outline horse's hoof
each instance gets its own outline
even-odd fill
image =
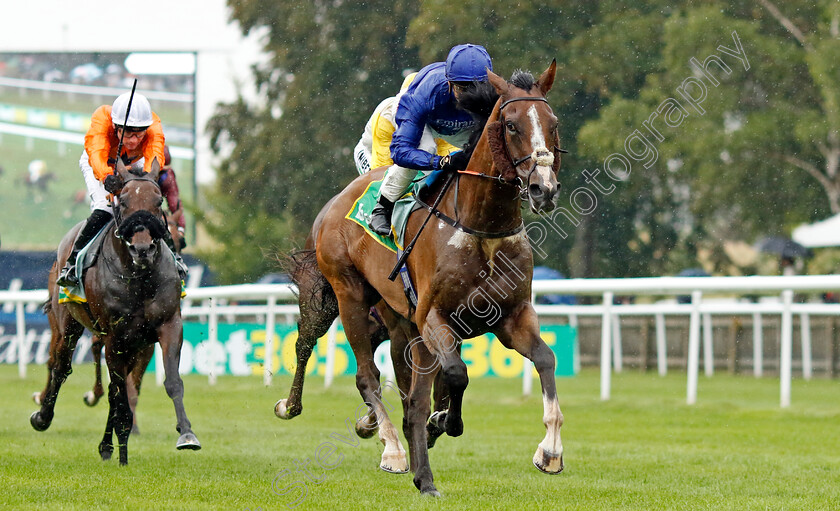
[[[135,424],[132,427],[131,431],[131,435],[139,435],[140,433],[139,427]]]
[[[88,391],[84,394],[83,399],[84,403],[88,406],[91,407],[95,406],[98,402],[100,398],[96,397],[93,391]]]
[[[41,405],[41,393],[39,392],[35,392],[32,394],[32,398],[36,405]]]
[[[31,413],[30,422],[33,428],[37,431],[44,431],[48,429],[52,421],[43,420],[39,411]]]
[[[288,420],[292,418],[288,413],[286,406],[287,399],[280,399],[275,403],[274,410],[275,415],[279,418],[284,420]]]
[[[103,445],[101,443],[98,449],[102,461],[108,461],[111,459],[113,451],[113,445]]]
[[[185,449],[194,450],[201,450],[201,445],[196,436],[191,432],[181,434],[176,445],[176,449],[181,450]]]
[[[431,489],[423,490],[421,490],[421,496],[428,497],[432,497],[437,498],[442,497],[441,493],[435,488],[433,486]]]
[[[562,449],[560,453],[554,453],[544,450],[542,446],[539,446],[533,458],[533,465],[539,470],[545,473],[555,475],[561,473],[564,468]]]
[[[372,437],[378,430],[378,422],[374,419],[371,424],[371,416],[368,414],[363,417],[356,422],[355,429],[357,436],[363,439],[367,439]]]
[[[457,437],[463,434],[464,427],[463,422],[460,416],[456,417],[451,414],[447,414],[445,425],[446,432],[448,436]]]
[[[445,410],[441,411],[436,411],[432,413],[427,422],[426,428],[427,430],[427,448],[429,449],[433,448],[438,438],[446,432],[444,428],[447,412],[448,411]]]
[[[299,408],[296,410],[288,407],[288,399],[280,399],[275,403],[274,410],[275,415],[279,418],[284,420],[288,420],[293,418],[299,415],[303,411]]]
[[[409,472],[405,452],[395,452],[393,453],[383,453],[380,465],[380,469],[386,472],[396,474],[403,474]]]

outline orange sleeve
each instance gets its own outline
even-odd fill
[[[164,154],[165,139],[160,118],[153,111],[153,123],[147,130],[143,150],[143,156],[145,160],[144,167],[145,172],[150,172],[153,159],[157,158],[159,165],[163,168],[165,159]]]
[[[112,169],[108,164],[111,148],[111,139],[115,136],[112,122],[111,121],[111,106],[107,105],[103,105],[96,110],[91,119],[90,127],[85,136],[84,146],[96,179],[102,182],[106,176],[112,173]]]

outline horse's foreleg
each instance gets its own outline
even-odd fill
[[[83,331],[83,327],[66,313],[63,324],[59,325],[57,321],[51,320],[53,328],[51,347],[52,352],[48,366],[48,380],[47,385],[40,398],[40,410],[33,413],[30,417],[31,426],[38,431],[44,431],[48,429],[54,416],[54,408],[59,391],[63,383],[72,371],[71,362],[76,343]]]
[[[424,494],[435,496],[441,496],[434,485],[428,452],[428,440],[426,425],[430,412],[430,396],[434,376],[438,370],[438,360],[430,352],[418,336],[406,346],[406,350],[402,354],[403,358],[412,369],[410,390],[406,400],[406,436],[409,443],[411,462],[411,469],[415,473],[413,481],[416,487]]]
[[[191,429],[191,424],[186,414],[183,404],[183,382],[178,371],[180,362],[180,355],[183,338],[183,328],[181,319],[179,314],[175,319],[163,324],[157,332],[162,351],[165,374],[164,385],[168,395],[172,399],[176,414],[176,430],[181,434],[176,444],[177,449],[186,449],[197,450],[201,448],[201,444]]]
[[[556,391],[555,368],[555,358],[553,352],[540,337],[537,316],[530,304],[526,304],[519,311],[504,322],[501,331],[495,333],[504,346],[514,349],[533,362],[540,378],[544,408],[543,422],[546,428],[546,436],[539,445],[533,459],[535,467],[546,473],[557,474],[563,470],[563,449],[560,431],[564,420],[559,405]]]
[[[433,309],[427,314],[423,328],[423,339],[429,349],[437,358],[441,372],[441,379],[449,395],[449,407],[446,413],[444,429],[449,436],[460,436],[463,432],[462,409],[463,396],[469,380],[466,365],[460,357],[460,348],[461,340],[455,332],[446,322],[438,310]]]
[[[90,391],[86,392],[83,398],[85,404],[92,407],[96,405],[104,394],[102,383],[102,375],[101,364],[103,341],[97,336],[93,336],[91,349],[94,363],[95,375],[95,381],[93,389]]]

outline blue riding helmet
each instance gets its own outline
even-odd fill
[[[487,51],[483,46],[471,44],[461,44],[452,48],[449,53],[445,63],[445,76],[448,81],[466,82],[475,81],[487,81],[487,76],[486,69],[492,70],[492,61]]]

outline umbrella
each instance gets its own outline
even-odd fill
[[[813,255],[811,250],[796,242],[790,239],[782,237],[767,237],[760,240],[756,245],[756,249],[763,252],[777,255],[782,258],[787,258],[791,259],[799,257],[809,258]]]

